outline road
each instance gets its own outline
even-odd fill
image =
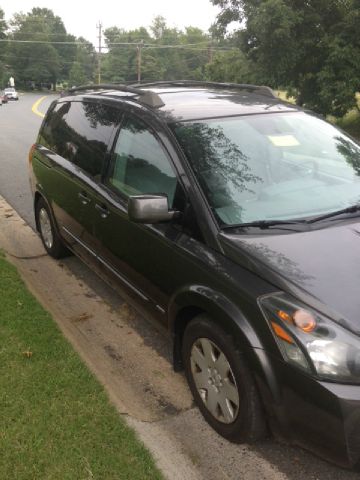
[[[156,326],[151,325],[124,304],[123,300],[110,288],[94,275],[75,257],[70,257],[63,262],[64,267],[69,270],[91,291],[111,308],[111,312],[130,311],[132,315],[127,315],[132,328],[146,347],[151,349],[153,361],[165,365],[166,375],[170,376],[172,387],[180,399],[164,402],[156,393],[157,388],[164,388],[162,374],[152,378],[151,388],[145,389],[145,396],[154,397],[158,410],[151,419],[154,428],[158,427],[168,432],[186,454],[199,472],[201,478],[208,480],[305,480],[358,480],[359,474],[342,470],[327,463],[298,448],[284,445],[270,439],[253,446],[230,444],[218,436],[207,426],[189,400],[189,394],[182,375],[171,373],[169,348],[163,332]],[[41,98],[43,94],[24,94],[19,101],[10,103],[0,108],[1,155],[0,162],[0,193],[6,200],[30,226],[34,228],[31,193],[29,188],[27,167],[29,150],[36,137],[42,118],[32,110],[34,103]],[[55,96],[49,94],[40,104],[38,110],[44,113]],[[112,348],[107,349],[106,354],[116,361],[118,353]],[[102,336],[111,338],[112,332],[106,332],[106,325],[102,325]],[[134,421],[141,419],[139,414],[133,411]],[[137,345],[135,352],[145,347]],[[109,373],[115,375],[122,375],[117,371]],[[129,355],[133,354],[136,363],[136,355],[130,351]]]
[[[29,95],[21,96],[20,101],[12,101],[0,107],[0,123],[1,153],[0,176],[0,188],[1,193],[17,211],[21,212],[21,216],[31,225],[34,227],[34,221],[31,202],[30,200],[31,196],[27,169],[29,149],[35,141],[42,118],[32,113],[31,107],[40,95]],[[49,96],[43,104],[43,108],[47,109],[53,97]]]

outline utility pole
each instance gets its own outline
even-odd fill
[[[98,33],[99,31],[98,40],[99,40],[98,47],[98,84],[102,83],[101,82],[101,61],[102,43],[102,23],[99,21],[97,25]]]
[[[137,47],[137,81],[140,82],[141,82],[141,76],[142,60],[142,56],[143,40],[141,40]]]

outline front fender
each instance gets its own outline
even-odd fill
[[[247,347],[264,349],[262,343],[259,337],[239,307],[222,294],[206,286],[200,285],[191,285],[183,287],[173,295],[169,303],[168,313],[169,315],[169,327],[172,335],[176,335],[178,328],[177,322],[179,312],[188,307],[194,307],[206,312],[210,317],[231,334],[240,340],[243,340]]]
[[[204,285],[190,285],[182,288],[173,295],[170,302],[168,311],[169,315],[169,326],[174,342],[174,368],[178,371],[182,369],[182,335],[189,318],[184,317],[180,314],[187,310],[194,314],[205,313],[214,321],[233,337],[235,344],[244,355],[248,364],[254,375],[267,410],[273,411],[281,402],[281,393],[276,373],[273,367],[272,356],[268,354],[261,339],[241,309],[224,295]]]

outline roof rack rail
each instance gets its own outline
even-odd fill
[[[260,86],[249,84],[223,83],[207,81],[185,80],[171,80],[167,81],[160,81],[148,83],[136,83],[132,84],[132,87],[139,87],[162,86],[205,86],[219,88],[224,88],[240,90],[248,90],[253,91],[262,95],[274,98],[278,98],[271,88],[267,86]]]
[[[149,90],[144,90],[141,88],[135,88],[134,86],[130,86],[121,84],[91,84],[89,85],[83,85],[76,87],[72,87],[67,91],[69,94],[81,91],[96,90],[113,90],[125,92],[132,93],[140,97],[139,101],[142,103],[154,108],[159,108],[165,105],[158,94]]]

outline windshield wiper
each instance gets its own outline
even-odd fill
[[[330,218],[338,216],[349,213],[349,214],[354,213],[360,211],[360,204],[356,204],[337,211],[322,215],[306,220],[307,219],[299,220],[262,220],[244,223],[229,225],[222,225],[221,228],[223,230],[227,230],[235,228],[252,227],[256,227],[262,229],[266,229],[274,226],[289,225],[306,225],[310,224]]]
[[[257,227],[261,229],[266,229],[273,226],[288,225],[293,225],[304,224],[307,222],[303,220],[294,221],[296,220],[258,220],[260,221],[256,221],[231,225],[225,225],[221,226],[221,229],[225,230],[234,228],[251,227]]]
[[[306,223],[310,223],[309,224],[324,220],[344,214],[351,213],[355,213],[360,210],[360,204],[356,204],[351,206],[350,206],[343,209],[326,214],[318,216],[307,221]]]

